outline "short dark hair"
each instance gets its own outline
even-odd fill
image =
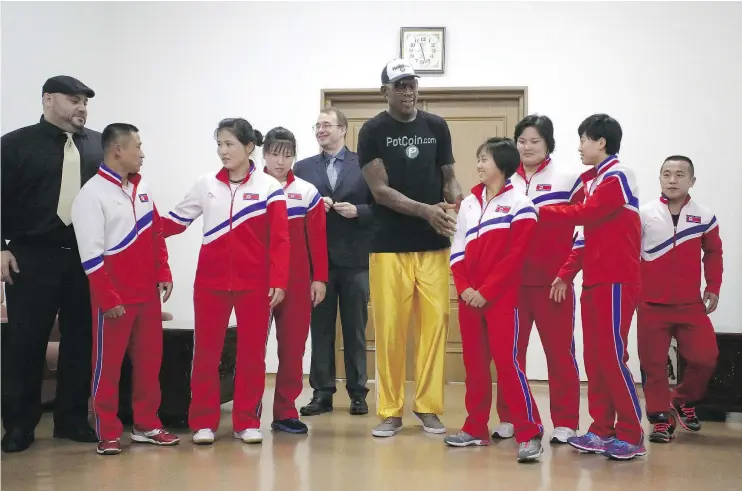
[[[323,114],[334,114],[336,117],[339,126],[343,127],[348,128],[348,120],[345,114],[337,108],[332,106],[321,108],[320,113]]]
[[[665,163],[669,161],[681,161],[689,163],[691,177],[694,176],[694,165],[690,158],[682,155],[671,155],[664,160],[660,170],[662,173],[662,169]]]
[[[124,136],[128,136],[133,133],[138,133],[139,129],[134,125],[126,123],[113,123],[106,126],[102,132],[101,141],[104,152],[108,150],[111,145],[117,143]]]
[[[553,124],[549,117],[543,115],[533,114],[527,116],[516,125],[514,135],[514,140],[517,141],[527,127],[533,127],[541,137],[545,140],[547,148],[547,154],[553,153],[555,149],[554,131]]]
[[[282,153],[288,151],[291,155],[296,156],[297,152],[297,148],[296,139],[293,133],[287,129],[282,127],[277,127],[272,129],[266,134],[263,146],[263,155],[274,153]]]
[[[594,114],[585,119],[580,125],[578,129],[578,137],[585,136],[591,140],[596,141],[603,137],[606,142],[605,150],[607,154],[612,155],[617,154],[620,150],[622,135],[622,130],[620,124],[613,118],[605,114]]]
[[[487,140],[478,147],[476,154],[477,158],[484,152],[490,155],[498,168],[508,180],[516,171],[520,164],[520,156],[514,141],[508,138],[498,137],[492,137]]]
[[[226,130],[233,134],[242,144],[246,146],[250,143],[252,143],[256,146],[263,146],[263,136],[261,132],[254,129],[252,125],[246,120],[242,118],[227,118],[220,121],[213,137],[217,138],[219,131]]]

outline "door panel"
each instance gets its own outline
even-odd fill
[[[495,136],[512,137],[516,123],[526,115],[525,89],[464,89],[421,89],[417,107],[446,118],[451,132],[456,174],[465,195],[470,194],[470,189],[478,183],[476,171],[476,150],[487,138]],[[340,90],[336,91],[323,91],[323,105],[336,107],[345,113],[349,121],[346,143],[351,150],[356,151],[358,132],[365,121],[386,109],[386,102],[382,100],[377,91],[369,90]],[[457,295],[451,275],[449,329],[446,351],[446,378],[448,382],[463,382],[465,378],[460,331],[458,321]],[[368,371],[369,379],[375,379],[375,333],[373,323],[373,298],[369,305],[369,319],[366,331]],[[407,334],[407,380],[414,381],[414,352],[417,333],[413,330],[416,324],[414,311]],[[336,365],[338,378],[345,378],[342,337],[339,314],[336,329]],[[493,363],[491,370],[494,381],[496,376]]]

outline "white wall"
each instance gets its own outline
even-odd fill
[[[698,184],[692,195],[716,210],[726,251],[726,272],[719,310],[712,316],[718,331],[742,332],[741,282],[742,208],[739,151],[742,78],[739,65],[741,3],[455,3],[235,3],[2,3],[2,133],[36,121],[40,114],[40,88],[45,78],[64,72],[78,77],[98,92],[90,104],[89,126],[99,130],[112,121],[128,121],[140,127],[147,156],[143,173],[155,190],[160,209],[168,209],[178,201],[200,173],[219,168],[212,131],[222,117],[244,116],[263,132],[278,124],[290,128],[299,138],[300,158],[312,155],[317,149],[310,127],[316,116],[321,88],[377,88],[382,65],[398,53],[400,25],[447,26],[446,76],[421,79],[424,86],[528,86],[528,111],[547,114],[555,121],[557,150],[553,157],[563,165],[578,165],[576,127],[589,114],[605,111],[618,119],[625,130],[621,158],[635,169],[640,185],[640,198],[643,202],[659,195],[658,168],[665,156],[675,153],[688,154],[697,164]],[[185,234],[168,242],[176,287],[168,307],[178,318],[193,319],[192,285],[200,239],[200,222]],[[528,375],[533,378],[547,378],[543,351],[535,335],[529,353]],[[275,339],[272,335],[268,359],[268,370],[276,369]],[[636,342],[630,342],[631,368],[638,379]],[[468,156],[457,156],[459,166],[474,165]],[[581,332],[577,327],[577,353],[581,354]]]

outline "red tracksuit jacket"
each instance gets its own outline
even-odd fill
[[[706,283],[706,291],[719,295],[723,272],[722,243],[719,232],[718,222],[712,211],[694,201],[688,196],[680,213],[677,226],[675,226],[667,204],[667,199],[662,197],[641,207],[640,211],[642,224],[642,258],[641,267],[643,284],[641,297],[643,302],[663,304],[690,304],[702,301],[700,290],[701,284],[701,261],[703,266]]]
[[[618,283],[630,285],[641,285],[640,263],[641,243],[641,226],[639,214],[638,189],[633,171],[619,162],[617,156],[610,156],[596,167],[582,174],[581,178],[586,190],[586,199],[584,203],[573,205],[544,206],[539,211],[540,220],[546,224],[566,224],[574,226],[583,225],[584,240],[585,248],[573,249],[576,253],[582,251],[583,286]],[[570,258],[572,263],[580,259]]]
[[[477,290],[492,305],[502,308],[511,309],[516,307],[521,280],[521,274],[529,243],[538,219],[536,210],[532,202],[523,194],[514,189],[509,179],[499,193],[488,201],[484,201],[485,186],[481,184],[474,187],[471,194],[463,200],[458,214],[456,231],[452,243],[450,261],[456,287],[459,297],[468,287]]]
[[[523,271],[523,286],[550,286],[570,254],[573,243],[574,226],[567,224],[552,227],[537,224],[530,243]],[[578,173],[558,168],[552,163],[551,158],[547,158],[529,180],[522,164],[511,179],[514,189],[526,195],[538,209],[543,206],[558,204],[568,204],[582,203],[585,197],[583,183]]]
[[[180,204],[163,219],[163,228],[166,237],[183,232],[196,218],[203,214],[203,239],[199,257],[194,286],[221,291],[240,291],[264,288],[280,288],[286,290],[288,284],[290,247],[285,194],[280,183],[272,177],[262,172],[255,172],[256,167],[252,161],[250,171],[241,183],[231,186],[226,168],[214,173],[202,175]]]
[[[315,186],[305,180],[298,178],[290,170],[284,190],[286,197],[290,239],[290,276],[289,281],[304,284],[310,281],[328,282],[328,257],[326,227],[326,214],[323,200]]]
[[[102,163],[97,174],[84,185],[73,203],[72,220],[82,264],[90,282],[92,303],[104,312],[119,305],[149,302],[157,298],[157,282],[172,282],[167,250],[162,232],[162,223],[147,185],[142,181],[140,174],[130,175],[128,188],[122,188],[122,178]]]

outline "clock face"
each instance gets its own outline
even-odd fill
[[[404,33],[403,42],[403,58],[407,59],[412,65],[415,70],[426,71],[443,71],[443,33],[439,31],[409,31]]]

